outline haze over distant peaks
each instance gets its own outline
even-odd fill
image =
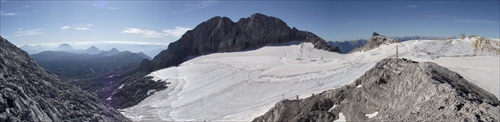
[[[70,45],[66,43],[64,43],[60,45],[55,49],[58,51],[74,51],[75,49]]]
[[[93,46],[86,49],[85,52],[85,53],[92,54],[96,54],[100,52],[100,50],[96,47],[93,45]]]

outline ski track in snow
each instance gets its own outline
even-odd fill
[[[312,93],[316,94],[329,89],[334,89],[353,82],[376,64],[380,60],[389,57],[395,57],[395,48],[399,46],[399,58],[406,58],[418,61],[427,61],[434,62],[460,74],[470,81],[477,84],[498,97],[500,93],[498,86],[500,77],[481,78],[484,74],[491,75],[500,71],[491,67],[499,67],[499,58],[494,56],[454,57],[445,57],[447,56],[468,55],[472,53],[469,49],[462,49],[473,40],[459,40],[447,41],[427,40],[418,40],[385,45],[369,51],[346,54],[340,54],[314,49],[311,43],[302,43],[298,45],[264,47],[260,49],[246,52],[222,53],[201,56],[188,61],[177,67],[168,68],[152,72],[149,76],[154,76],[153,80],[158,80],[170,83],[165,91],[152,91],[153,94],[135,106],[120,110],[126,116],[134,121],[250,121],[266,112],[284,97],[288,99],[295,99],[296,94],[301,98],[309,97]],[[478,64],[473,62],[482,62]]]

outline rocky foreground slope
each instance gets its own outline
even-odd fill
[[[162,51],[151,60],[143,60],[137,72],[127,77],[115,83],[124,84],[121,89],[115,89],[112,93],[111,100],[107,101],[117,108],[125,108],[136,104],[148,96],[148,91],[153,90],[159,91],[166,88],[162,82],[155,82],[144,76],[153,71],[173,66],[176,66],[192,58],[203,55],[220,52],[232,52],[250,50],[260,48],[267,45],[272,45],[295,41],[312,43],[316,49],[320,49],[333,52],[340,52],[337,47],[328,45],[325,40],[310,32],[305,31],[301,31],[296,28],[290,28],[282,19],[257,13],[247,18],[241,18],[239,21],[235,22],[226,17],[214,17],[198,25],[192,30],[188,31],[178,40],[169,44],[168,49]]]
[[[421,63],[403,59],[384,59],[358,79],[352,84],[336,89],[327,91],[304,99],[296,100],[284,100],[278,103],[265,114],[255,119],[256,122],[265,121],[331,121],[335,120],[360,121],[470,121],[498,121],[500,118],[500,102],[495,96],[479,87],[467,81],[460,75],[436,64],[427,62]]]
[[[62,81],[55,75],[47,72],[40,67],[29,57],[27,53],[21,50],[0,36],[0,121],[88,121],[129,121],[116,110],[108,107],[101,103],[99,99],[82,90]]]

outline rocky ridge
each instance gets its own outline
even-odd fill
[[[472,35],[468,37],[471,38],[476,38],[476,40],[471,43],[472,47],[474,47],[474,51],[477,53],[490,53],[496,55],[500,55],[500,42],[498,41],[496,41],[482,37],[474,36],[476,35]]]
[[[0,121],[87,121],[130,121],[114,109],[109,107],[101,103],[98,98],[78,88],[60,80],[56,75],[47,72],[40,67],[29,57],[27,53],[13,45],[4,38],[0,37],[0,94]]]
[[[500,119],[500,101],[494,95],[467,81],[460,75],[436,64],[426,62],[420,63],[404,59],[384,59],[358,79],[352,84],[318,94],[304,99],[296,100],[284,100],[279,102],[265,114],[255,119],[256,122],[265,121],[331,121],[343,118],[347,121],[457,121],[495,121]]]
[[[360,47],[356,48],[350,52],[363,51],[367,51],[378,47],[383,44],[386,44],[397,43],[398,41],[392,38],[387,37],[383,35],[381,35],[376,32],[375,31],[372,35],[372,36],[368,41],[367,43]]]

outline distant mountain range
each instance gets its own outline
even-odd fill
[[[152,58],[142,53],[133,53],[129,51],[119,51],[118,49],[114,48],[108,51],[101,51],[94,46],[84,50],[74,50],[69,44],[63,44],[57,48],[62,51],[46,51],[31,55],[32,58],[43,68],[61,77],[72,84],[76,85],[85,90],[92,92],[101,89],[107,85],[107,83],[112,82],[119,77],[123,77],[125,73],[130,72],[137,68],[142,60],[148,60]]]
[[[21,46],[20,48],[30,54],[34,54],[39,53],[45,51],[62,51],[76,53],[84,53],[95,54],[99,53],[100,50],[109,50],[115,48],[121,50],[127,50],[133,52],[141,52],[149,56],[149,57],[153,57],[158,54],[161,50],[163,50],[167,47],[166,43],[165,45],[155,44],[144,44],[122,43],[81,43],[83,44],[77,43],[73,43],[71,44],[67,43],[63,43],[58,45],[50,44],[28,45]]]

